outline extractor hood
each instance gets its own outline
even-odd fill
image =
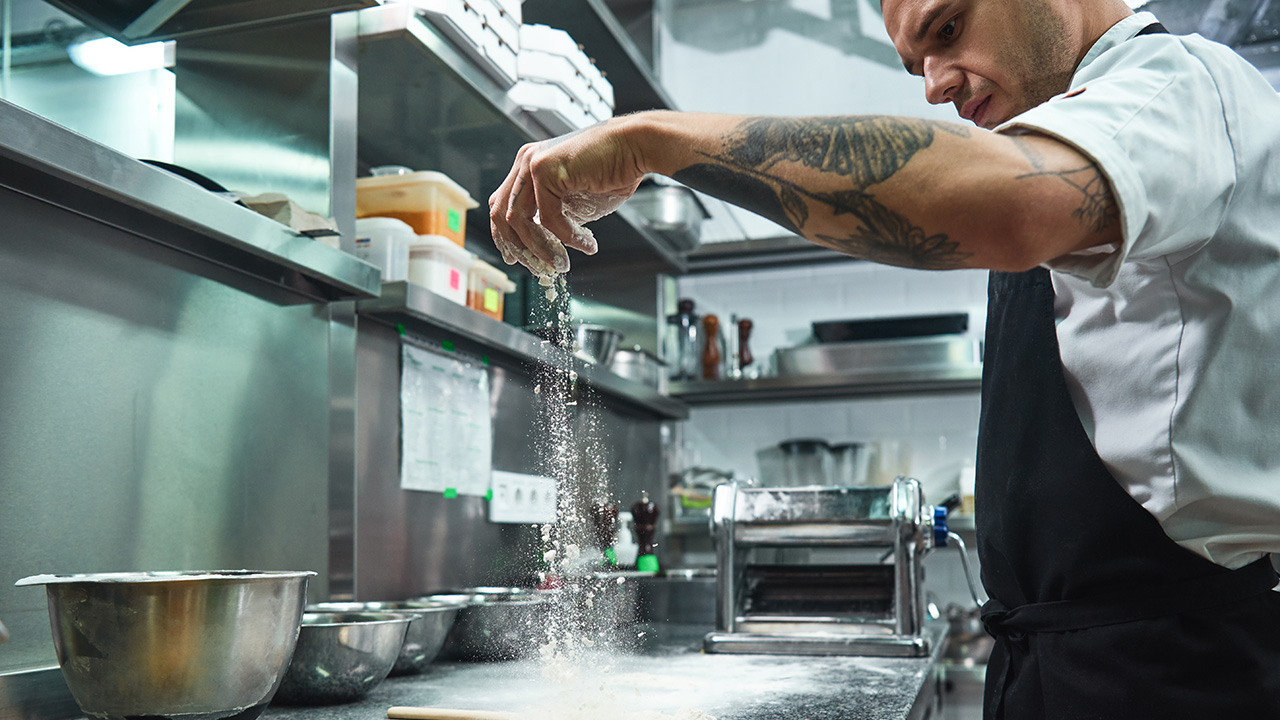
[[[167,40],[224,30],[281,21],[302,19],[376,5],[379,0],[47,0],[53,5],[76,17],[91,27],[127,44]]]

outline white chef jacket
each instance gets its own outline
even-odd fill
[[[1102,461],[1131,496],[1156,517],[1167,534],[1179,544],[1231,569],[1242,566],[1268,552],[1280,552],[1280,96],[1250,64],[1226,47],[1198,36],[1134,35],[1157,19],[1145,11],[1124,19],[1107,31],[1081,60],[1068,91],[996,128],[1005,133],[1037,132],[1063,140],[1094,160],[1106,175],[1120,207],[1123,244],[1065,255],[1046,264],[1054,280],[1057,331],[1066,378],[1078,413]]]

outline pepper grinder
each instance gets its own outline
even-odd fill
[[[749,347],[749,340],[753,327],[753,322],[749,319],[742,319],[737,322],[738,334],[738,351],[740,368],[744,369],[751,365],[754,359]]]
[[[658,560],[655,553],[657,524],[659,510],[656,504],[651,500],[646,492],[642,492],[641,499],[631,507],[634,532],[638,546],[637,569],[646,572],[657,572],[659,568]]]
[[[591,507],[590,512],[592,524],[592,538],[607,567],[617,567],[617,557],[613,547],[615,540],[618,516],[618,504],[600,498]]]
[[[704,340],[702,359],[702,379],[707,380],[720,380],[722,355],[720,344],[719,319],[715,314],[708,314],[703,318]]]

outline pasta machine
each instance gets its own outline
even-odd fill
[[[931,653],[929,634],[924,632],[925,616],[922,588],[922,559],[933,547],[945,545],[948,537],[964,543],[946,528],[946,508],[924,505],[919,481],[899,476],[891,485],[848,487],[752,487],[737,481],[719,484],[713,492],[711,524],[717,559],[717,629],[704,638],[704,651],[718,653],[901,656],[923,656]]]

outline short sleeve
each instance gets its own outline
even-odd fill
[[[1123,241],[1121,247],[1101,247],[1062,256],[1045,264],[1051,269],[1077,276],[1100,288],[1113,284],[1124,262],[1148,260],[1195,251],[1211,239],[1224,218],[1236,176],[1236,164],[1218,89],[1205,65],[1173,35],[1133,38],[1102,54],[1075,76],[1070,91],[1018,116],[996,130],[1008,134],[1038,132],[1072,145],[1100,167],[1120,208]],[[1098,189],[1081,187],[1082,210]]]

